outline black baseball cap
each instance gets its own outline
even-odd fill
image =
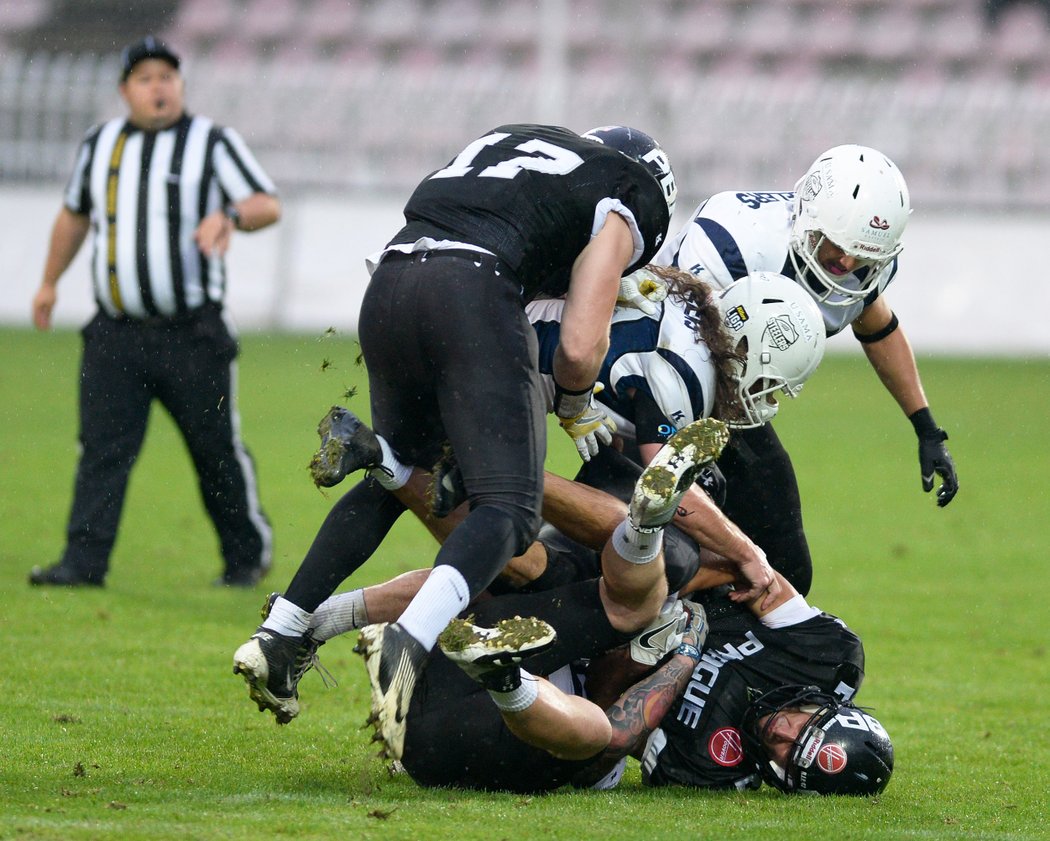
[[[136,64],[145,59],[159,59],[165,61],[177,70],[180,65],[180,58],[162,41],[152,36],[147,37],[124,48],[121,54],[121,81],[125,81]]]

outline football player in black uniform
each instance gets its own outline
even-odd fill
[[[669,579],[698,601],[692,639],[663,633],[663,663],[616,700],[632,674],[611,655],[581,668],[579,658],[595,658],[626,641],[624,622],[612,623],[608,594],[594,578],[539,592],[532,585],[472,604],[470,626],[502,629],[466,652],[441,639],[450,654],[437,653],[427,662],[410,705],[402,763],[420,785],[536,792],[571,784],[607,787],[618,781],[627,754],[642,759],[646,784],[730,789],[757,787],[762,779],[784,791],[871,795],[883,790],[893,769],[892,745],[877,718],[851,704],[863,678],[864,660],[862,642],[842,621],[811,606],[784,578],[778,595],[768,603],[758,598],[746,608],[727,600],[723,588],[733,569],[709,557],[702,567],[697,546],[672,527],[663,531]],[[607,493],[551,475],[546,487],[544,513],[566,533],[545,529],[533,548],[541,561],[574,566],[583,578],[600,566],[596,547],[623,518],[625,504]],[[314,613],[309,652],[301,658],[299,676],[310,666],[319,643],[346,631],[399,615],[430,572],[421,569],[383,584],[332,597]],[[500,634],[516,632],[513,617],[531,616],[558,630],[556,643],[525,661],[530,675],[516,666],[521,650],[500,648]],[[631,652],[647,650],[644,639],[666,632],[664,614],[633,642]],[[461,632],[462,621],[452,623],[453,642]],[[706,607],[706,642],[700,632]]]
[[[568,784],[606,788],[619,782],[626,755],[641,759],[644,783],[651,786],[676,785],[714,789],[758,788],[762,780],[785,792],[876,796],[887,786],[893,767],[893,746],[880,721],[851,701],[863,677],[863,647],[858,637],[839,619],[812,607],[782,578],[783,588],[772,611],[748,610],[715,595],[707,598],[709,616],[706,640],[687,634],[655,672],[632,686],[607,708],[580,698],[585,691],[598,693],[608,659],[594,660],[585,671],[571,666],[552,672],[559,654],[586,651],[589,641],[575,636],[576,625],[568,624],[571,640],[524,662],[533,675],[517,666],[457,660],[455,646],[427,666],[426,690],[410,710],[412,725],[404,756],[405,768],[418,784],[527,792],[546,791]],[[498,597],[479,604],[473,622],[492,623],[520,613],[542,617],[554,627],[565,618],[554,595],[561,589],[549,593]],[[484,710],[483,688],[498,705],[501,699],[499,680],[505,685],[522,681],[538,683],[531,706]],[[453,661],[465,668],[460,676],[453,675]]]
[[[529,547],[539,527],[545,451],[545,413],[537,369],[537,343],[523,306],[538,295],[565,295],[566,305],[554,364],[555,410],[563,426],[588,454],[611,437],[605,417],[591,399],[595,378],[608,347],[608,330],[623,275],[646,264],[665,239],[676,190],[668,158],[649,135],[625,127],[603,127],[581,136],[561,127],[507,124],[479,138],[418,186],[405,207],[406,224],[371,263],[375,266],[360,315],[360,338],[369,378],[373,426],[404,464],[434,465],[444,442],[451,442],[469,496],[471,513],[438,552],[432,574],[397,622],[364,633],[361,644],[372,686],[373,714],[389,755],[398,757],[404,736],[404,718],[420,666],[447,623],[485,589],[510,558]],[[234,655],[234,670],[244,675],[253,697],[288,722],[298,709],[289,687],[313,610],[374,551],[404,508],[383,486],[383,475],[361,481],[334,507],[282,599],[277,600],[265,624]],[[384,453],[351,435],[333,459],[332,485],[353,469],[381,465]],[[773,581],[763,555],[752,580],[756,594]]]

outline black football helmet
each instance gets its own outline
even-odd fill
[[[645,166],[658,182],[663,192],[668,208],[669,217],[673,216],[677,193],[676,181],[667,155],[658,143],[649,135],[637,129],[623,126],[604,126],[591,129],[584,133],[583,137],[614,148]]]
[[[893,768],[893,747],[888,735],[879,721],[865,711],[813,686],[783,686],[764,694],[755,700],[745,713],[742,730],[745,753],[758,767],[764,782],[786,793],[871,796],[881,793],[888,784]],[[810,715],[791,749],[787,766],[783,769],[771,759],[764,744],[766,736],[776,714],[785,710],[799,710]]]

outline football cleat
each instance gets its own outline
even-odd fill
[[[261,626],[250,639],[235,652],[233,672],[243,676],[248,686],[250,698],[258,704],[260,712],[267,710],[273,711],[278,724],[287,724],[299,714],[298,684],[307,671],[316,666],[326,686],[335,681],[321,665],[316,653],[323,641],[317,641],[308,633],[298,637],[286,636]],[[261,615],[265,621],[280,593],[271,593],[264,603]]]
[[[383,746],[379,757],[400,761],[403,752],[408,710],[414,688],[428,655],[427,650],[397,623],[379,623],[363,627],[354,650],[364,657],[371,688],[371,712],[366,724],[376,726],[372,742],[381,742]]]
[[[662,527],[672,520],[682,498],[704,467],[718,458],[729,439],[729,433],[725,423],[712,417],[695,421],[678,431],[664,446],[645,469],[637,482],[630,502],[629,513],[631,524],[639,531],[653,531]]]
[[[352,412],[342,407],[333,406],[319,424],[317,429],[322,445],[312,458],[309,467],[314,484],[319,487],[331,487],[342,481],[348,474],[360,469],[377,468],[382,464],[382,450],[375,433]]]
[[[520,685],[520,673],[518,666],[523,660],[550,648],[556,642],[556,632],[552,626],[537,618],[517,616],[511,619],[500,620],[493,628],[478,627],[469,620],[454,619],[438,638],[438,645],[447,657],[461,668],[466,674],[489,690],[501,692],[510,691]]]

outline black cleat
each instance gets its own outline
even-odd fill
[[[319,424],[317,430],[321,440],[321,446],[311,460],[309,467],[315,485],[319,487],[331,487],[339,483],[350,473],[360,469],[379,468],[382,463],[382,449],[374,432],[352,412],[342,407],[333,406]]]
[[[297,685],[308,670],[315,666],[323,674],[316,652],[321,644],[308,633],[302,636],[286,636],[261,626],[234,654],[233,674],[242,674],[248,686],[250,698],[257,703],[260,711],[273,711],[278,724],[287,724],[299,714]],[[263,618],[265,619],[279,594],[273,593],[268,596],[263,608]]]
[[[406,728],[406,718],[414,688],[428,655],[424,647],[398,624],[379,623],[367,626],[361,630],[358,642],[354,650],[363,655],[371,686],[371,713],[366,724],[373,724],[376,728],[372,741],[383,743],[382,757],[400,761],[403,752]]]

